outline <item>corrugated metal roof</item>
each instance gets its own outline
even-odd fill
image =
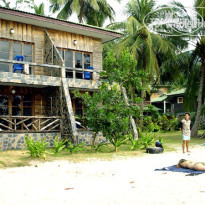
[[[167,96],[177,95],[184,94],[186,91],[185,87],[184,89],[179,89],[181,90],[174,91],[166,95],[169,95]]]
[[[154,102],[160,102],[164,101],[167,97],[168,96],[164,94],[164,95],[161,96],[153,99],[151,100],[152,104]]]
[[[122,36],[124,34],[123,33],[95,26],[84,24],[54,18],[36,14],[31,13],[14,9],[10,9],[6,8],[0,6],[0,18],[7,20],[9,20],[23,23],[35,25],[41,27],[49,28],[59,30],[76,33],[78,34],[90,36],[102,39],[103,43],[113,40]]]

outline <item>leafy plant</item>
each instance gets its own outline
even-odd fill
[[[27,136],[25,136],[25,143],[28,150],[30,154],[30,156],[35,157],[33,158],[40,157],[44,157],[42,158],[46,159],[46,154],[45,156],[46,150],[46,149],[48,146],[48,142],[45,142],[45,139],[41,139],[36,141],[35,142],[32,136],[30,138]]]
[[[140,134],[140,138],[138,140],[134,140],[131,135],[129,138],[132,144],[130,148],[130,150],[138,149],[142,149],[146,148],[150,145],[152,145],[154,141],[154,137],[151,133],[147,132],[148,133],[143,133],[140,131],[139,130]]]
[[[72,155],[74,152],[81,151],[83,150],[83,145],[86,143],[83,142],[75,145],[70,142],[67,142],[69,146],[68,149]]]
[[[56,155],[62,150],[64,149],[66,145],[65,144],[67,140],[62,140],[64,139],[60,140],[60,138],[56,136],[54,140],[54,149],[55,153],[54,151],[55,155]]]
[[[154,140],[154,136],[147,132],[148,133],[143,134],[145,133],[142,134],[141,132],[141,136],[140,134],[141,137],[140,139],[142,147],[143,148],[147,148],[148,146],[153,144]]]
[[[96,151],[100,151],[103,147],[108,146],[108,143],[102,142],[100,143],[96,146],[94,145],[95,146],[91,146],[91,149]]]
[[[140,139],[136,140],[134,140],[132,135],[130,135],[129,138],[132,144],[129,150],[131,151],[135,149],[140,149],[141,145],[141,140]]]

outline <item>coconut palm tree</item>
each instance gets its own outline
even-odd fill
[[[34,8],[35,14],[41,15],[45,16],[44,5],[44,3],[41,3],[38,7],[35,3]]]
[[[188,35],[184,36],[186,39],[195,48],[191,51],[187,52],[184,56],[188,56],[185,58],[188,59],[184,64],[179,63],[181,68],[181,72],[184,73],[184,78],[188,79],[186,84],[185,82],[186,93],[185,98],[185,108],[190,111],[194,111],[196,109],[195,104],[196,106],[196,97],[197,99],[197,108],[195,120],[192,129],[192,136],[197,136],[201,113],[202,107],[202,100],[205,95],[205,85],[204,81],[205,73],[205,31],[203,26],[197,29],[192,28],[196,30],[190,33],[193,35]],[[205,0],[195,0],[194,8],[197,14],[198,22],[205,21]],[[173,67],[174,65],[172,61],[171,64],[165,67],[172,69],[173,74]],[[172,74],[169,77],[169,79],[173,79],[174,75]],[[183,11],[186,9],[182,7]],[[180,3],[175,2],[179,5]],[[177,72],[178,77],[180,76]]]
[[[110,5],[108,4],[106,0],[87,0],[89,1],[81,0],[75,0],[77,1],[71,0],[60,0],[62,1],[56,0],[50,0],[51,5],[50,10],[54,13],[59,11],[57,18],[63,19],[67,19],[74,13],[76,13],[80,24],[84,22],[93,25],[100,26],[104,23],[105,19],[109,18],[111,22],[114,18],[114,11]]]
[[[200,66],[199,72],[200,74],[200,78],[198,86],[198,87],[197,108],[195,121],[193,126],[192,129],[192,136],[197,136],[198,132],[198,128],[200,121],[201,112],[202,108],[202,99],[204,90],[205,66],[205,31],[203,27],[202,28],[197,30],[194,37],[190,37],[191,40],[195,40],[195,50],[193,51],[190,66],[190,68],[194,68],[198,66]],[[205,23],[205,0],[195,0],[194,8],[199,15],[198,16],[198,20],[200,21],[204,21]]]
[[[123,22],[110,24],[108,28],[115,29],[119,29],[125,33],[124,37],[120,40],[116,48],[120,54],[125,48],[129,47],[134,59],[138,60],[137,69],[142,69],[148,73],[149,80],[149,84],[153,84],[159,81],[160,71],[160,67],[163,61],[165,61],[168,59],[172,59],[172,62],[176,60],[176,50],[179,54],[182,49],[188,45],[187,42],[182,40],[181,43],[177,42],[180,38],[174,40],[169,37],[167,37],[151,32],[146,25],[150,24],[153,19],[157,19],[158,17],[154,12],[156,8],[155,1],[151,0],[131,0],[127,5],[125,13],[129,17]],[[144,79],[142,79],[142,84],[144,89],[141,90],[141,96],[142,100],[140,104],[141,114],[140,124],[140,128],[142,128],[143,122],[143,111],[145,95],[148,86]],[[145,17],[150,13],[154,13],[147,20],[145,26],[144,21]]]

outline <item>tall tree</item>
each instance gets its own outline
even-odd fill
[[[80,24],[84,22],[93,25],[98,26],[102,26],[102,25],[107,18],[108,18],[112,21],[114,18],[114,11],[110,5],[108,4],[106,0],[87,0],[89,1],[81,0],[60,0],[62,1],[56,0],[50,0],[51,5],[50,9],[53,13],[58,12],[57,18],[63,19],[67,19],[74,13],[76,13]]]
[[[201,113],[202,107],[202,99],[204,96],[204,89],[205,85],[204,81],[205,73],[205,32],[204,28],[205,16],[205,0],[195,0],[194,9],[196,12],[196,16],[198,21],[202,26],[199,28],[191,28],[191,33],[184,35],[184,39],[191,44],[194,48],[192,51],[184,53],[183,57],[187,60],[179,62],[181,69],[180,67],[181,72],[187,80],[187,84],[185,81],[186,92],[185,101],[186,99],[185,106],[189,111],[194,111],[195,106],[196,102],[196,95],[197,97],[197,107],[196,116],[192,130],[192,136],[197,136]],[[169,65],[165,62],[166,68],[170,68],[171,72],[164,72],[167,74],[171,74],[169,79],[174,79],[175,75],[178,75],[179,80],[180,74],[173,71],[175,65],[173,61],[169,59]],[[175,5],[179,5],[186,13],[186,8],[183,7],[179,2],[175,2]],[[187,14],[187,20],[193,19]],[[178,55],[179,60],[182,56]]]
[[[198,132],[198,128],[200,120],[201,113],[202,107],[202,99],[204,86],[205,70],[205,30],[203,26],[195,32],[195,36],[194,39],[196,42],[195,46],[195,50],[193,51],[191,64],[190,67],[192,67],[195,65],[200,65],[200,79],[198,92],[197,103],[197,109],[196,116],[194,124],[192,128],[192,136],[197,136]],[[194,7],[197,13],[198,21],[201,21],[201,24],[202,22],[204,27],[205,18],[205,0],[195,0],[195,2]]]
[[[156,9],[155,1],[151,0],[130,0],[130,2],[128,3],[125,11],[128,16],[127,20],[123,22],[110,24],[109,28],[116,29],[120,29],[125,32],[125,36],[121,39],[115,49],[120,52],[126,48],[129,47],[134,59],[137,59],[138,63],[137,68],[146,71],[149,75],[149,84],[151,85],[155,83],[159,80],[159,74],[160,76],[159,68],[161,64],[161,59],[165,60],[170,58],[173,62],[176,58],[176,50],[181,53],[181,49],[188,45],[185,41],[181,44],[177,44],[172,41],[168,37],[164,37],[158,34],[152,32],[148,29],[146,25],[151,24],[154,19],[158,19],[158,16],[153,11],[157,10]],[[143,113],[144,101],[146,92],[144,91],[148,90],[148,86],[144,79],[142,83],[144,89],[141,90],[141,98],[143,99],[140,106],[141,110],[140,128],[142,128],[143,122]],[[144,19],[146,15],[153,12],[154,13],[147,19],[145,26]]]

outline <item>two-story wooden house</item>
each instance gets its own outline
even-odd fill
[[[79,100],[72,97],[71,91],[77,89],[91,92],[98,89],[99,81],[99,73],[102,69],[102,44],[120,37],[123,34],[116,32],[96,27],[65,21],[24,12],[0,7],[0,150],[13,149],[20,149],[24,147],[24,135],[27,134],[37,139],[46,137],[51,147],[53,144],[53,137],[58,136],[69,137],[76,142],[84,141],[89,142],[91,138],[91,132],[85,131],[79,131],[76,126],[76,122],[75,115],[82,116],[84,111],[82,103]]]

